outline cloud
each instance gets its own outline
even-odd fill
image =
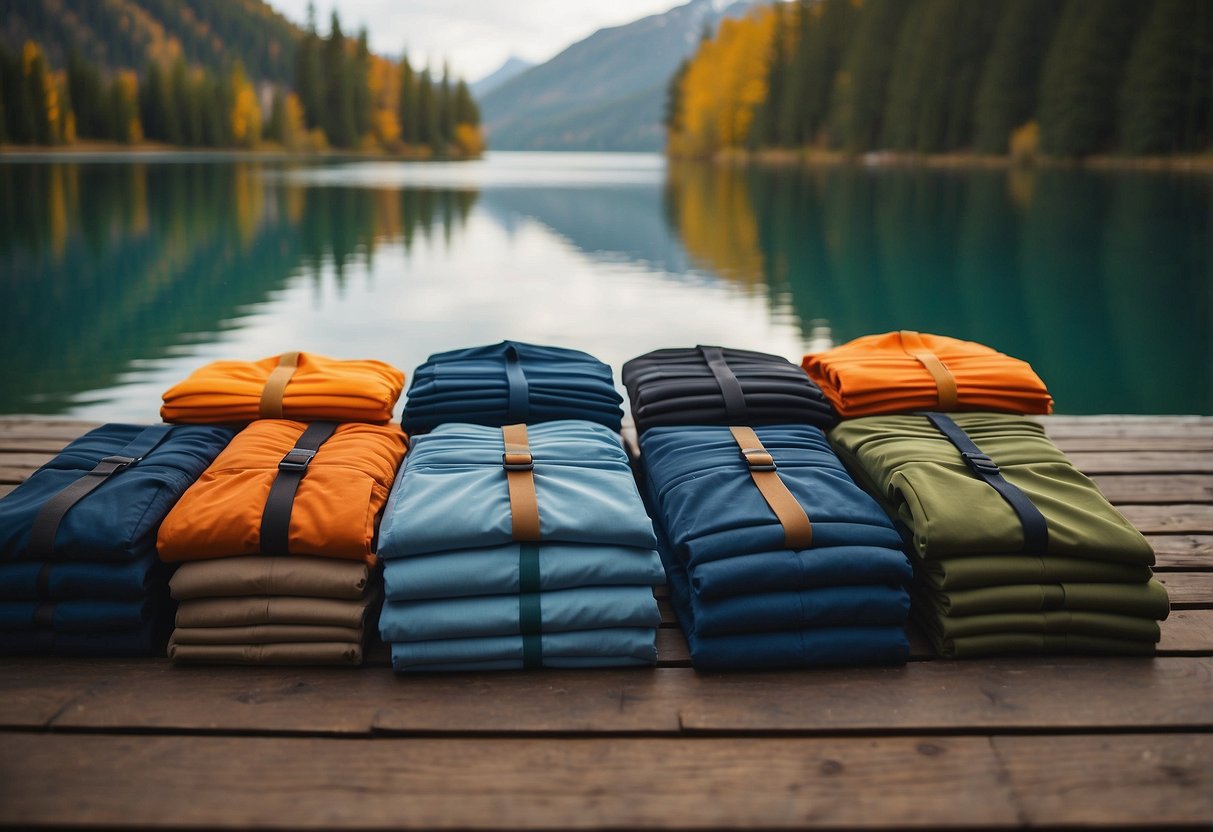
[[[317,24],[322,34],[327,32],[332,9],[337,8],[343,30],[349,35],[366,26],[373,51],[395,57],[406,49],[414,65],[428,64],[438,71],[446,60],[454,74],[472,81],[490,73],[512,54],[534,62],[545,61],[569,45],[604,27],[619,25],[678,6],[681,0],[610,0],[604,3],[581,0],[402,0],[342,0],[316,3]],[[270,0],[272,5],[293,21],[304,23],[308,0]]]

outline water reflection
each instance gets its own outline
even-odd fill
[[[498,154],[477,166],[353,164],[305,166],[222,161],[0,164],[0,413],[60,413],[91,418],[153,419],[160,390],[206,359],[259,356],[299,347],[333,355],[380,357],[408,370],[436,350],[511,337],[581,347],[614,364],[660,345],[716,342],[798,357],[802,351],[888,329],[914,328],[983,341],[1032,362],[1052,388],[1061,412],[1213,412],[1212,186],[1209,178],[1048,170],[1033,172],[744,169],[680,164],[662,173],[660,158],[640,155]]]
[[[981,341],[1030,361],[1054,391],[1060,412],[1213,413],[1213,247],[1210,179],[1200,177],[1051,170],[1032,172],[828,169],[819,171],[711,169],[673,166],[668,191],[670,220],[687,246],[692,261],[747,283],[761,276],[771,288],[787,287],[807,341],[813,319],[827,319],[836,342],[889,329],[912,328]]]

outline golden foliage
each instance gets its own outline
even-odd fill
[[[1025,163],[1031,161],[1039,152],[1040,133],[1038,121],[1031,120],[1012,131],[1009,141],[1009,149],[1012,159],[1018,163]]]
[[[478,157],[484,152],[485,144],[483,135],[478,127],[470,123],[462,122],[455,127],[455,142],[462,154],[468,157]]]
[[[732,165],[707,165],[691,162],[672,162],[669,168],[669,182],[677,197],[672,201],[677,207],[677,223],[680,236],[690,256],[697,266],[708,269],[723,277],[749,284],[760,284],[763,280],[763,260],[759,242],[757,221],[744,173]]]
[[[680,95],[683,131],[670,137],[670,152],[675,155],[708,156],[722,149],[743,146],[756,110],[766,96],[768,67],[777,11],[769,5],[753,10],[746,18],[724,20],[714,38],[704,43],[692,59],[680,86]]]
[[[239,66],[232,73],[230,80],[233,102],[230,114],[232,137],[236,144],[246,147],[255,147],[261,136],[261,113],[256,93]]]

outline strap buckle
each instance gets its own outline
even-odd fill
[[[991,475],[997,475],[1000,471],[998,466],[989,456],[982,452],[976,452],[962,451],[961,456],[969,467],[982,474]]]
[[[143,457],[131,457],[116,455],[111,455],[102,458],[96,467],[87,473],[93,475],[107,477],[115,473],[120,472],[142,460]],[[102,468],[101,465],[109,465],[114,466],[111,468]]]
[[[773,472],[778,469],[771,454],[763,448],[741,448],[740,452],[746,463],[750,471],[767,472]]]
[[[316,450],[296,447],[291,449],[282,459],[278,465],[279,470],[288,471],[297,471],[302,472],[307,468],[316,454]]]
[[[529,471],[533,470],[534,464],[533,457],[531,453],[527,451],[507,451],[501,455],[503,467],[506,471]]]

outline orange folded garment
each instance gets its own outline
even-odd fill
[[[374,547],[379,516],[407,447],[407,437],[399,425],[342,424],[321,444],[305,470],[291,501],[287,537],[289,552],[261,550],[261,533],[264,509],[274,481],[280,475],[279,464],[303,434],[308,424],[281,420],[257,420],[240,432],[174,506],[160,527],[156,543],[161,559],[169,562],[255,554],[278,555],[312,555],[375,562]]]
[[[290,352],[256,361],[219,361],[203,366],[163,394],[162,418],[167,422],[207,423],[246,422],[261,418],[276,418],[382,423],[389,422],[404,385],[404,373],[389,364],[374,360],[338,360],[304,352]]]
[[[1028,364],[980,344],[948,337],[910,331],[902,331],[861,337],[827,351],[804,356],[802,366],[844,418],[919,410],[958,411],[971,410],[1002,411],[1023,414],[1050,414],[1053,401],[1044,384]]]

